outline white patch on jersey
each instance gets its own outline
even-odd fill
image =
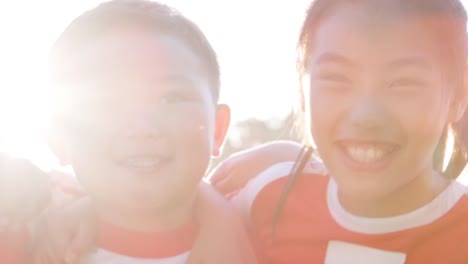
[[[295,162],[288,161],[290,162],[285,162],[277,163],[269,167],[265,170],[260,173],[254,178],[235,196],[230,200],[234,205],[240,209],[244,216],[249,217],[251,209],[256,197],[261,191],[264,188],[269,184],[276,180],[281,178],[286,177],[290,174],[294,166]],[[303,171],[304,173],[308,173],[320,175],[326,175],[327,173],[322,163],[312,158],[309,162],[305,167]]]
[[[345,242],[337,241],[329,241],[327,251],[326,253],[325,264],[394,264],[405,264],[406,254],[400,252],[396,252],[388,251]]]
[[[159,259],[146,259],[130,257],[118,254],[102,249],[98,249],[98,251],[84,259],[79,264],[184,264],[188,260],[189,252],[184,253],[180,255],[174,257]]]

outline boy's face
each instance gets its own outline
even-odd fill
[[[368,9],[349,5],[337,8],[326,18],[321,21],[319,30],[315,31],[314,48],[310,58],[310,88],[307,92],[310,128],[321,157],[340,187],[340,191],[348,196],[386,198],[390,195],[408,191],[419,175],[430,175],[432,168],[432,153],[439,140],[442,131],[447,122],[455,120],[451,103],[455,84],[446,77],[446,64],[442,63],[440,48],[434,34],[426,28],[437,24],[437,19],[420,17],[399,19],[370,17]]]
[[[227,106],[217,106],[214,102],[208,76],[199,56],[186,45],[174,37],[158,35],[142,31],[129,30],[121,32],[109,34],[98,39],[92,47],[85,51],[79,64],[80,71],[84,73],[79,80],[79,95],[75,98],[80,105],[76,113],[75,128],[69,130],[65,141],[66,159],[70,162],[83,186],[93,197],[98,204],[109,210],[149,210],[170,208],[186,201],[194,196],[197,186],[209,164],[211,154],[221,146],[229,121],[229,111]]]

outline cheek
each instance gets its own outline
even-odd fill
[[[172,133],[172,141],[177,153],[176,172],[180,176],[173,180],[177,181],[176,185],[182,190],[181,193],[189,193],[205,174],[210,162],[213,142],[212,138],[213,130],[208,118],[199,111],[192,111],[190,115],[179,121]]]
[[[110,147],[112,146],[114,135],[103,133],[103,131],[94,131],[88,133],[75,136],[69,150],[70,160],[76,174],[83,178],[79,179],[85,184],[98,182],[102,179],[106,181],[105,177],[109,174],[109,168],[111,168],[111,164],[109,164],[109,159]],[[99,175],[99,178],[94,176]]]
[[[321,143],[326,140],[326,138],[330,136],[333,128],[333,124],[337,118],[340,106],[339,104],[334,104],[332,100],[324,100],[326,98],[317,94],[312,94],[309,102],[307,105],[305,114],[307,118],[306,122],[307,126],[306,128],[309,132],[315,143],[320,147]]]
[[[172,120],[173,123],[171,131],[169,135],[176,146],[180,149],[179,153],[192,156],[192,158],[210,157],[212,144],[213,144],[213,122],[214,117],[210,116],[209,112],[205,109],[200,107],[201,108],[193,108],[184,114],[182,114]]]
[[[440,140],[443,130],[445,126],[443,122],[438,121],[434,115],[428,115],[423,113],[419,113],[422,114],[412,119],[408,119],[405,125],[407,129],[408,133],[408,138],[409,144],[414,152],[419,152],[420,154],[413,155],[414,158],[421,157],[427,159],[432,159],[433,153]]]
[[[213,130],[213,119],[207,110],[201,107],[192,107],[176,115],[172,119],[172,130],[178,134],[182,138],[186,137],[188,139],[193,137],[196,138],[208,137],[209,134],[212,134]]]
[[[437,144],[440,136],[447,122],[448,108],[448,104],[442,99],[435,96],[425,96],[423,95],[410,101],[400,100],[399,103],[394,103],[390,108],[394,114],[394,116],[398,116],[409,137],[413,137],[410,140],[417,142],[424,142],[426,144]]]

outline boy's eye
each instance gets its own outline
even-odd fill
[[[160,101],[165,104],[174,104],[186,101],[189,99],[186,95],[176,92],[170,92],[161,96]]]

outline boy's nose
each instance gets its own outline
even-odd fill
[[[161,136],[163,125],[164,119],[163,121],[164,115],[158,111],[154,107],[150,109],[146,108],[147,109],[140,109],[133,114],[129,119],[129,126],[130,132],[133,136],[144,137],[152,137],[156,138]]]

